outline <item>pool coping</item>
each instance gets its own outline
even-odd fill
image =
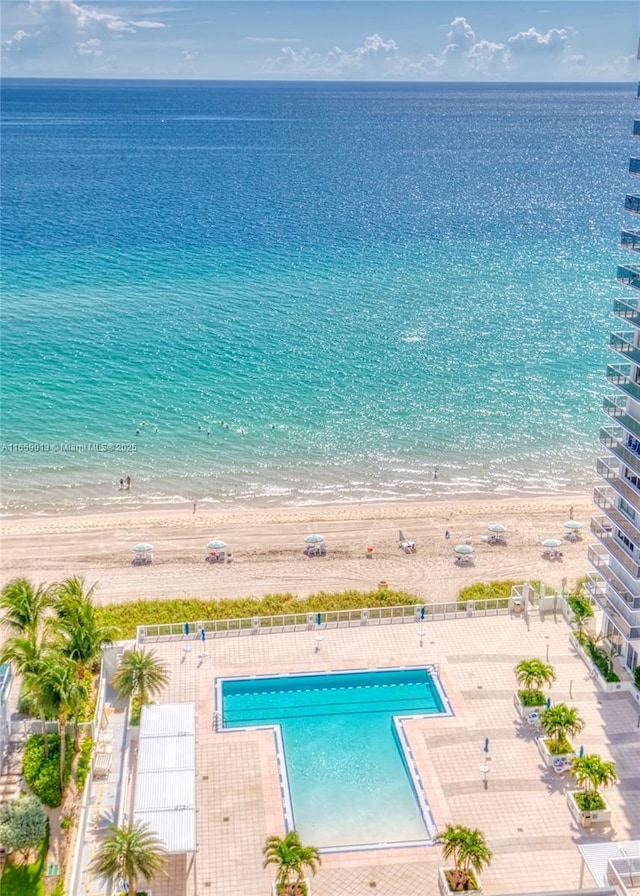
[[[295,829],[295,823],[286,762],[286,753],[280,724],[240,726],[227,729],[224,724],[222,689],[224,683],[230,681],[248,681],[264,679],[288,679],[367,672],[426,671],[430,676],[443,708],[440,712],[405,715],[393,715],[392,720],[404,767],[414,791],[428,836],[427,839],[320,847],[318,852],[326,854],[360,852],[406,848],[417,848],[434,845],[437,834],[437,827],[404,725],[404,721],[451,717],[455,714],[440,678],[437,664],[423,663],[415,665],[389,666],[315,670],[311,672],[297,672],[273,674],[235,675],[216,676],[214,680],[214,719],[221,721],[221,726],[215,728],[216,734],[233,732],[269,731],[273,734],[284,823],[286,834]]]

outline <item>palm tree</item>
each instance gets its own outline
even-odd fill
[[[138,824],[131,821],[121,826],[111,824],[91,864],[92,871],[112,882],[115,877],[127,880],[129,896],[136,896],[136,880],[139,875],[149,882],[164,868],[166,860],[166,852],[159,838],[149,830],[148,825]]]
[[[59,652],[51,650],[44,655],[45,662],[43,672],[38,683],[30,681],[29,685],[38,687],[42,702],[53,710],[57,714],[60,731],[60,782],[61,792],[64,796],[66,787],[65,772],[66,740],[66,727],[70,716],[76,723],[76,742],[77,740],[77,718],[80,705],[87,696],[87,688],[84,681],[79,680],[75,663]]]
[[[84,593],[84,580],[74,577],[61,582],[55,589],[54,609],[56,616],[52,626],[59,639],[60,650],[77,664],[78,678],[84,679],[86,670],[96,667],[100,660],[103,647],[111,643],[114,635],[113,629],[100,625],[92,599],[92,595],[95,585]]]
[[[601,809],[605,807],[605,803],[599,792],[599,788],[605,788],[615,783],[617,779],[615,763],[611,761],[605,761],[597,754],[585,754],[574,759],[571,766],[571,774],[575,779],[578,785],[583,791],[584,799],[579,802],[580,808],[584,811]]]
[[[141,705],[148,703],[151,696],[158,695],[169,680],[167,667],[156,655],[152,649],[147,651],[143,648],[130,650],[124,654],[120,665],[112,680],[113,685],[122,697],[129,698],[137,698]]]
[[[296,874],[295,882],[302,882],[305,869],[309,869],[314,876],[321,861],[318,849],[312,846],[303,846],[298,833],[294,830],[290,832],[283,838],[273,835],[267,838],[263,850],[264,859],[263,867],[267,868],[271,863],[278,866],[276,885],[279,893],[286,893],[291,885],[291,877]]]
[[[477,889],[478,885],[473,872],[478,873],[491,862],[492,851],[487,847],[483,833],[478,829],[472,829],[464,826],[448,824],[443,833],[439,834],[435,841],[443,845],[443,857],[447,860],[451,859],[454,866],[453,870],[447,873],[447,878],[451,891]]]
[[[7,641],[0,655],[0,663],[9,662],[13,665],[15,671],[22,679],[25,690],[28,695],[34,702],[39,715],[42,730],[45,756],[48,756],[48,741],[46,727],[46,701],[43,693],[42,684],[46,667],[46,649],[37,641],[37,633],[35,637],[28,636],[24,637],[14,636]]]
[[[540,725],[550,740],[550,752],[554,754],[566,753],[571,751],[571,746],[567,737],[577,735],[584,727],[584,722],[575,707],[570,707],[565,704],[561,703],[543,710],[540,716]]]
[[[51,587],[40,585],[35,588],[26,578],[18,578],[12,580],[4,586],[0,595],[0,611],[4,611],[0,623],[11,630],[14,634],[21,635],[35,640],[39,631],[44,613],[51,603]]]
[[[552,682],[556,680],[556,674],[554,668],[538,659],[523,660],[514,669],[518,684],[526,691],[541,690],[544,685],[551,686]]]

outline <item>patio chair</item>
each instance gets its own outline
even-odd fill
[[[552,767],[555,773],[559,775],[562,775],[571,770],[572,763],[573,762],[565,757],[559,757],[553,760]]]
[[[532,727],[537,729],[540,728],[540,712],[535,710],[527,715],[526,720],[528,724]]]

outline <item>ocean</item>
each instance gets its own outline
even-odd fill
[[[5,80],[2,85],[2,509],[6,513],[129,507],[194,499],[207,505],[298,504],[585,490],[593,480],[602,398],[611,392],[604,379],[613,298],[619,294],[615,265],[626,257],[618,247],[635,97],[632,85],[427,84],[57,81]]]

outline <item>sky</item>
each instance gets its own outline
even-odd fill
[[[413,0],[150,0],[95,0],[0,0],[0,31],[3,77],[131,78],[162,79],[413,81],[636,81],[638,77],[636,51],[640,28],[640,0]]]

